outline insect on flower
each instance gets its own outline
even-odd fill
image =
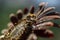
[[[3,40],[37,40],[37,36],[42,37],[49,38],[53,38],[54,36],[53,32],[50,30],[49,31],[49,27],[55,27],[60,28],[60,25],[54,22],[50,21],[51,20],[60,19],[60,14],[57,12],[55,12],[51,11],[55,9],[55,7],[50,7],[46,8],[47,4],[48,3],[42,2],[39,4],[39,7],[36,11],[34,6],[32,6],[29,11],[26,7],[23,11],[19,9],[16,14],[16,15],[12,13],[11,15],[10,13],[10,19],[11,21],[8,26],[10,27],[7,28],[8,30],[7,29],[8,33],[6,34],[2,34],[4,35],[3,39],[2,36],[0,39]]]

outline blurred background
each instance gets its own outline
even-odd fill
[[[9,17],[10,13],[17,13],[15,12],[19,9],[23,9],[22,10],[26,7],[29,8],[33,5],[37,8],[39,3],[44,2],[48,2],[49,3],[48,6],[53,6],[57,8],[53,11],[55,11],[60,12],[60,0],[0,0],[0,33],[2,29],[7,28],[7,24],[10,20]],[[53,40],[60,40],[60,28],[56,28],[52,27],[54,28],[50,28],[54,33],[55,36]],[[50,40],[52,39],[38,37],[38,40]],[[52,20],[55,22],[59,24],[60,24],[60,21],[58,20]],[[1,32],[0,34],[1,36]]]

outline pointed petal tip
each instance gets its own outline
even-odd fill
[[[39,6],[46,5],[49,3],[47,2],[43,2],[39,3]]]
[[[9,31],[8,30],[8,29],[4,29],[0,32],[3,34],[4,34]]]
[[[10,17],[15,16],[15,15],[16,14],[12,13],[8,16]]]
[[[19,13],[23,13],[21,9],[20,8],[17,12],[17,15]]]
[[[55,9],[55,7],[51,7],[54,9]]]
[[[39,7],[41,5],[45,5],[45,2],[41,2],[40,4],[39,2]]]

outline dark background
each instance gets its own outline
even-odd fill
[[[29,8],[33,5],[37,8],[39,3],[42,2],[48,2],[49,3],[48,6],[53,6],[57,8],[54,10],[60,12],[60,0],[0,0],[0,32],[1,32],[1,30],[7,27],[7,23],[10,21],[9,18],[10,13],[17,13],[15,12],[19,9],[23,9],[22,10],[26,7]],[[53,40],[60,40],[60,28],[56,28],[52,27],[54,28],[50,28],[54,33],[55,36]],[[50,40],[52,39],[43,38],[39,37],[38,39],[43,40]],[[55,20],[53,21],[57,23],[60,24],[60,21],[58,20]],[[0,33],[0,34],[1,34],[1,33]]]

